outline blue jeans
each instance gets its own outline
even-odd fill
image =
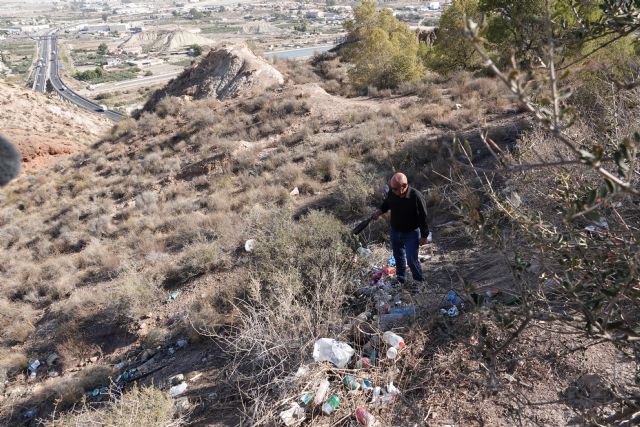
[[[418,282],[423,282],[423,273],[419,258],[419,243],[421,236],[420,230],[416,229],[408,232],[391,231],[391,243],[392,249],[396,262],[396,274],[399,281],[404,283],[406,279],[406,265],[408,264],[414,280]]]

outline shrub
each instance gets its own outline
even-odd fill
[[[85,404],[69,413],[60,415],[48,421],[44,425],[48,427],[101,425],[117,427],[138,426],[143,427],[172,427],[182,425],[181,421],[174,419],[174,408],[173,399],[166,393],[154,387],[140,388],[135,384],[130,390],[122,394],[113,393],[107,403],[96,408],[92,406]]]

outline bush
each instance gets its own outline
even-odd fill
[[[173,400],[168,394],[154,387],[140,388],[135,384],[132,389],[122,394],[113,393],[107,403],[96,408],[86,404],[68,414],[64,414],[44,423],[47,427],[100,425],[118,427],[138,426],[145,427],[178,426],[182,424],[180,420],[175,420]]]

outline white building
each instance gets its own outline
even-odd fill
[[[439,1],[433,1],[429,2],[428,8],[431,10],[439,10],[441,9],[441,5]]]

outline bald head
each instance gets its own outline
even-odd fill
[[[396,172],[392,177],[390,183],[390,187],[394,194],[401,197],[405,195],[408,189],[408,181],[407,176],[400,172]]]

